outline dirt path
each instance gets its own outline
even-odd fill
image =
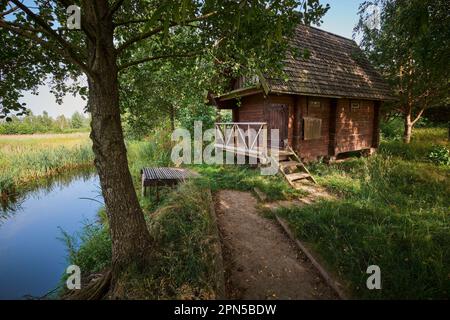
[[[216,193],[216,207],[219,225],[223,243],[224,260],[227,277],[227,293],[229,299],[337,299],[335,293],[328,287],[308,260],[301,254],[275,221],[263,217],[257,213],[257,202],[251,193],[226,190]]]

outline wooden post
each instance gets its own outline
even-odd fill
[[[239,122],[239,111],[238,107],[236,107],[232,109],[232,121],[235,122]]]
[[[299,100],[299,96],[295,96],[294,101],[294,116],[293,137],[293,144],[292,148],[298,153],[299,153],[300,145],[301,131],[300,133],[301,127],[301,118]]]
[[[144,182],[145,178],[144,177],[144,173],[142,169],[141,172],[141,190],[143,198],[145,195],[146,197],[146,188]]]
[[[329,143],[328,154],[330,158],[331,158],[335,157],[336,153],[337,135],[337,109],[338,103],[337,99],[331,99],[330,104],[329,125]]]
[[[268,128],[267,124],[265,124],[262,131],[263,135],[263,151],[265,156],[267,156],[269,155],[268,150]]]
[[[294,131],[294,127],[295,115],[294,106],[292,103],[288,105],[288,146],[292,148],[294,143],[293,144]]]
[[[373,127],[373,131],[372,148],[377,149],[378,149],[380,141],[380,112],[381,102],[379,101],[375,101],[374,104],[374,112]]]

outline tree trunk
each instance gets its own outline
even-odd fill
[[[88,53],[90,66],[93,71],[93,76],[88,78],[89,88],[89,110],[92,116],[91,127],[91,136],[95,158],[95,163],[99,176],[107,213],[112,243],[112,260],[113,282],[119,276],[120,272],[132,264],[143,265],[149,255],[151,244],[151,240],[137,196],[129,170],[121,124],[119,104],[118,73],[116,62],[116,53],[113,43],[113,26],[111,18],[105,18],[108,7],[108,2],[104,0],[96,1],[96,9],[89,0],[84,13],[88,21],[96,21],[96,41],[88,41]],[[102,17],[102,21],[97,21],[97,17]]]
[[[171,105],[170,103],[169,109],[170,107],[170,122],[172,133],[175,129],[175,108],[172,103]]]
[[[413,123],[411,119],[411,113],[405,115],[404,124],[404,132],[403,137],[404,143],[409,144],[411,140]]]

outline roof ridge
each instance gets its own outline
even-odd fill
[[[321,29],[320,28],[308,25],[300,24],[300,26],[310,28],[318,31],[324,33],[326,33],[333,36],[349,41],[355,44],[356,44],[355,40],[339,35],[335,33],[334,33]]]

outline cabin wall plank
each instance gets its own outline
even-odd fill
[[[375,102],[367,100],[358,100],[340,99],[338,102],[337,111],[336,134],[336,154],[360,150],[372,148],[374,127],[374,114]],[[352,108],[352,103],[359,103],[359,108],[357,109]]]
[[[319,157],[324,157],[328,155],[329,141],[329,128],[330,106],[330,99],[326,98],[321,98],[301,96],[298,100],[297,109],[297,114],[300,113],[300,117],[297,120],[297,125],[299,125],[302,132],[303,128],[302,118],[309,117],[317,118],[322,120],[321,131],[321,136],[319,139],[309,140],[303,140],[303,134],[297,138],[297,142],[298,146],[296,150],[302,159],[307,161],[316,159]],[[312,106],[312,101],[320,102],[320,106]]]

